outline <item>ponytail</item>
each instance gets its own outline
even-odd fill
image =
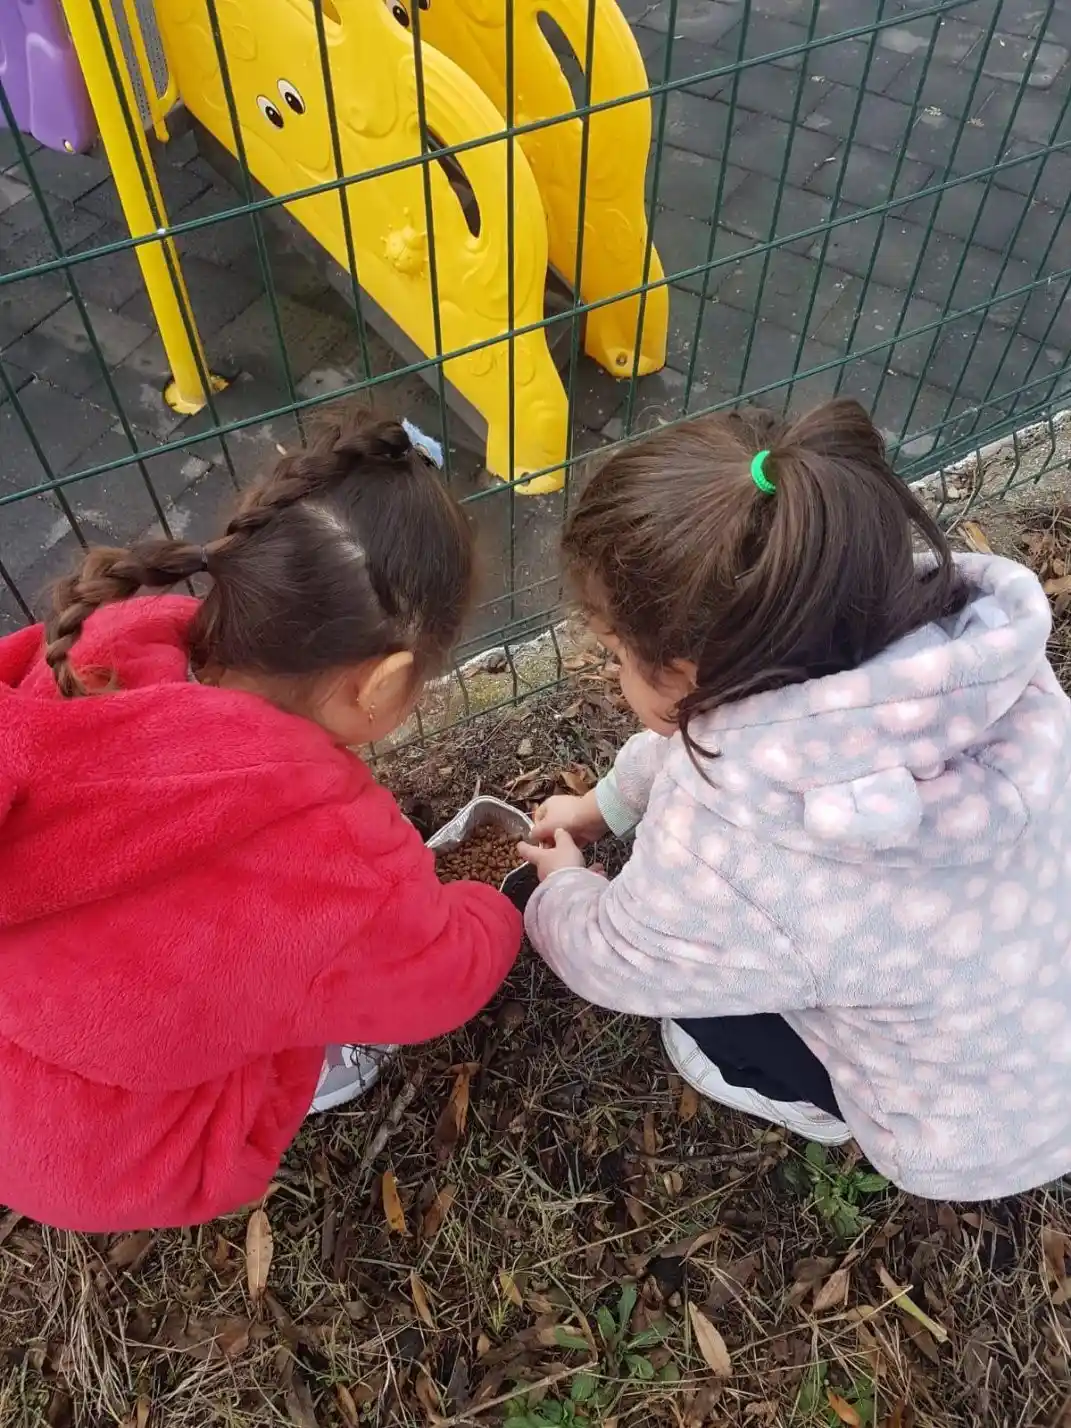
[[[660,431],[609,459],[595,474],[571,514],[563,545],[571,581],[592,613],[621,640],[653,678],[678,660],[695,664],[696,688],[676,709],[682,737],[694,756],[704,754],[688,732],[691,719],[749,696],[857,667],[912,631],[959,611],[968,595],[943,532],[889,465],[881,435],[858,402],[837,398],[793,423],[756,409],[706,417]],[[927,549],[930,561],[917,563],[915,549]]]
[[[58,581],[53,590],[53,613],[45,628],[45,658],[64,697],[81,697],[90,692],[71,662],[71,654],[89,617],[102,606],[130,598],[143,588],[167,589],[205,569],[206,549],[175,540],[154,540],[140,543],[128,549],[95,548],[89,551],[78,573]]]
[[[145,540],[128,549],[92,549],[78,572],[53,587],[53,614],[46,624],[46,660],[64,697],[78,697],[90,692],[71,660],[86,621],[101,606],[133,597],[142,589],[166,589],[207,570],[214,581],[190,629],[191,659],[198,669],[209,663],[279,675],[314,674],[401,649],[412,649],[418,666],[442,658],[457,636],[467,606],[472,570],[471,542],[467,523],[430,462],[412,444],[402,423],[348,416],[331,418],[317,430],[308,448],[282,459],[272,474],[249,490],[222,536],[204,548],[175,540]]]

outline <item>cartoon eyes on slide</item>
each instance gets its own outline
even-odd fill
[[[399,24],[406,28],[410,26],[410,15],[405,6],[397,0],[389,5],[392,15]],[[431,0],[418,0],[420,8],[425,11],[429,9]]]
[[[285,127],[285,110],[296,116],[303,116],[307,111],[307,105],[300,91],[287,79],[279,79],[277,87],[281,101],[281,105],[265,95],[258,95],[256,103],[263,117],[278,131]],[[410,26],[410,12],[400,0],[386,0],[395,20],[406,29]],[[417,0],[420,9],[426,11],[430,8],[431,0]]]
[[[306,112],[306,105],[300,93],[294,86],[284,79],[280,79],[278,83],[279,92],[284,102],[293,113],[300,116]]]
[[[307,106],[299,90],[287,80],[281,78],[278,82],[278,90],[284,107],[297,116],[305,115]],[[256,99],[259,110],[272,126],[279,130],[283,129],[285,121],[282,109],[268,97],[261,95]]]

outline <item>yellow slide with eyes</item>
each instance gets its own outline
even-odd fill
[[[457,155],[478,206],[478,231],[474,233],[442,164],[428,165],[443,352],[451,352],[492,339],[504,339],[445,362],[445,376],[488,422],[486,466],[508,480],[553,467],[565,459],[568,403],[542,329],[515,337],[514,451],[510,450],[509,346],[506,144],[501,140]],[[280,196],[337,178],[312,0],[217,0],[216,8],[249,169],[266,190]],[[421,154],[413,39],[379,0],[322,0],[344,172],[353,176]],[[427,355],[436,351],[423,165],[415,164],[345,188],[361,285]],[[156,0],[157,16],[173,80],[189,110],[234,154],[236,146],[206,0]],[[422,49],[427,128],[445,146],[503,131],[503,120],[494,103],[456,63],[429,44]],[[522,151],[515,152],[513,233],[514,327],[521,328],[542,320],[548,255],[547,225],[536,181]],[[346,269],[350,264],[338,190],[288,203],[288,210]],[[559,489],[564,477],[559,469],[534,478],[518,489],[531,494]]]
[[[506,112],[506,6],[513,5],[514,122],[519,125],[572,112],[578,107],[558,59],[539,23],[542,14],[554,23],[569,43],[580,69],[586,59],[589,0],[421,0],[420,36],[456,61],[474,79],[502,112]],[[638,288],[646,281],[658,282],[664,275],[656,250],[646,257],[648,231],[645,210],[645,173],[651,137],[651,103],[646,97],[589,115],[581,297],[589,304]],[[525,134],[518,140],[539,185],[547,217],[551,261],[571,285],[575,283],[583,133],[581,119],[575,118]],[[646,67],[630,28],[614,0],[591,0],[595,8],[589,93],[593,105],[647,90]],[[617,377],[633,375],[641,299],[634,297],[593,310],[587,318],[585,347],[589,355]],[[644,375],[664,366],[668,331],[668,289],[664,285],[647,291],[637,372]],[[408,27],[413,0],[389,0],[396,21]]]

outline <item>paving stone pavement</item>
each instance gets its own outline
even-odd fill
[[[755,393],[767,404],[802,406],[838,390],[861,398],[915,470],[941,450],[1047,403],[1071,404],[1071,54],[1071,7],[1062,0],[948,0],[939,18],[923,0],[679,0],[670,38],[670,0],[621,0],[654,82],[693,80],[654,100],[653,121],[665,144],[647,179],[657,247],[672,282],[669,363],[635,394],[584,360],[576,373],[575,450],[583,454],[638,427]],[[0,496],[120,461],[125,465],[0,507],[0,563],[31,607],[84,541],[126,542],[165,520],[176,534],[207,539],[240,485],[300,435],[293,416],[270,417],[293,398],[324,395],[366,374],[352,310],[284,232],[263,223],[288,360],[283,370],[251,221],[243,215],[179,239],[183,266],[212,366],[232,380],[211,411],[183,421],[160,399],[168,368],[133,254],[95,256],[72,270],[109,371],[102,375],[67,280],[53,272],[0,288]],[[561,497],[512,499],[480,472],[473,446],[450,417],[451,477],[460,493],[489,492],[471,505],[481,537],[485,578],[472,638],[505,624],[519,630],[552,601]],[[117,197],[102,155],[62,156],[26,143],[63,249],[86,254],[125,236]],[[56,253],[10,135],[0,129],[0,273],[51,261]],[[240,202],[184,132],[156,155],[168,213],[175,223],[229,210]],[[411,374],[379,386],[376,403],[442,433],[437,398]],[[396,372],[402,361],[371,335],[370,371]],[[13,591],[0,586],[0,629],[25,618]],[[205,436],[217,423],[264,417],[223,440]],[[31,439],[8,391],[34,427]]]

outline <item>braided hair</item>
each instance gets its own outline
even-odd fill
[[[165,589],[207,570],[213,581],[190,630],[191,664],[300,678],[400,651],[412,651],[419,675],[443,661],[457,637],[467,607],[472,577],[471,536],[463,515],[429,462],[413,447],[402,424],[340,414],[327,420],[303,451],[284,457],[271,475],[248,491],[222,536],[203,547],[177,540],[144,540],[127,549],[94,548],[86,556],[79,570],[53,587],[53,613],[45,628],[45,656],[63,696],[76,698],[89,692],[72,659],[86,620],[103,605],[133,597],[142,589]]]

